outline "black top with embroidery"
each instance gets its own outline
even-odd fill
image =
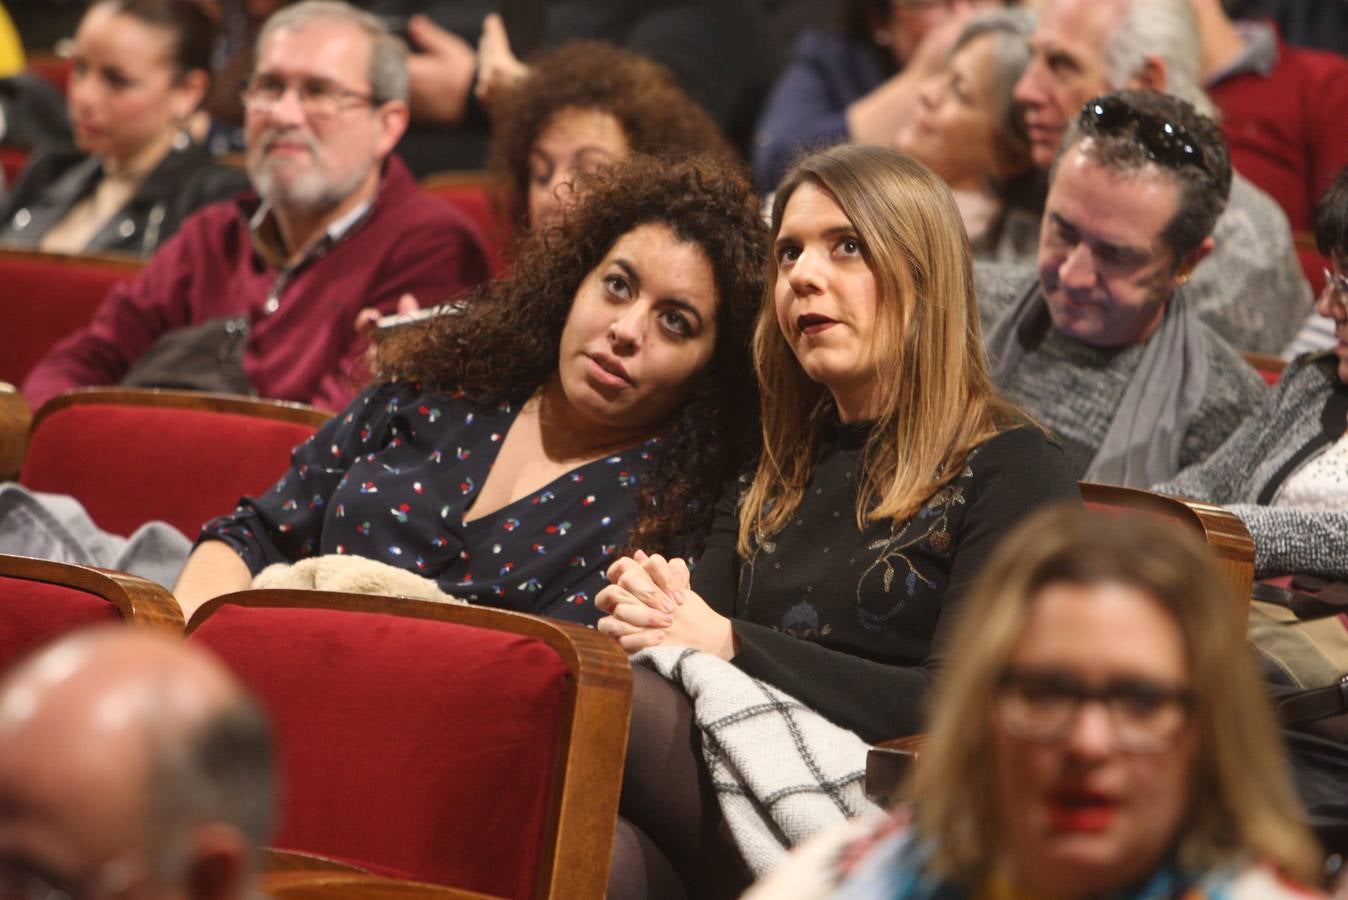
[[[938,665],[961,596],[981,568],[998,539],[1039,503],[1081,498],[1063,451],[1035,428],[1019,427],[989,439],[970,454],[963,472],[938,493],[907,523],[873,522],[859,532],[855,522],[856,487],[867,426],[838,426],[823,441],[814,474],[797,513],[781,532],[764,541],[747,562],[736,555],[736,495],[724,497],[692,580],[694,589],[715,609],[733,617],[739,648],[733,662],[749,674],[773,684],[871,742],[920,731],[924,725],[924,696]]]
[[[542,488],[491,513],[463,522],[519,410],[509,404],[482,406],[459,396],[424,393],[409,383],[385,383],[366,390],[292,454],[292,469],[265,495],[243,498],[233,514],[206,523],[201,538],[222,540],[234,547],[254,574],[274,562],[290,562],[320,554],[354,554],[397,566],[435,580],[443,591],[477,603],[593,624],[600,617],[592,598],[607,583],[603,574],[636,517],[631,491],[647,467],[656,440],[574,468]]]

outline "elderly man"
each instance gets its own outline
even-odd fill
[[[342,2],[308,0],[275,13],[261,31],[254,72],[245,90],[247,167],[257,194],[209,207],[190,218],[135,279],[111,290],[90,325],[58,344],[27,378],[22,391],[34,408],[61,391],[84,385],[125,383],[252,392],[336,410],[346,403],[366,380],[362,340],[352,326],[359,309],[371,306],[391,313],[400,295],[410,292],[426,300],[443,300],[486,278],[487,266],[476,229],[443,204],[421,193],[403,163],[389,154],[407,125],[405,48],[377,19]]]
[[[1024,105],[1033,161],[1043,170],[1053,162],[1066,128],[1086,99],[1124,87],[1155,90],[1185,99],[1201,111],[1211,111],[1211,105],[1199,86],[1201,46],[1190,0],[1048,0],[1031,42],[1033,58],[1015,88],[1015,99]],[[1189,293],[1202,318],[1238,348],[1275,353],[1281,350],[1311,309],[1311,293],[1298,265],[1286,216],[1273,200],[1240,176],[1234,177],[1229,202],[1214,231],[1215,248],[1210,259],[1195,271]]]
[[[1087,102],[1053,165],[1038,251],[1038,272],[1013,281],[1004,267],[980,268],[979,292],[994,381],[1057,433],[1082,479],[1146,487],[1209,455],[1260,402],[1265,391],[1262,380],[1218,334],[1199,320],[1186,284],[1192,271],[1214,246],[1210,231],[1224,207],[1232,175],[1227,150],[1217,125],[1181,100],[1149,91],[1126,91]]]
[[[256,850],[269,834],[274,798],[269,731],[265,718],[218,663],[192,646],[124,627],[89,630],[59,641],[18,665],[0,685],[0,894],[6,897],[71,898],[112,896],[225,900],[250,896],[256,869]]]

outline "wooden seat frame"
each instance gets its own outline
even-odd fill
[[[1168,520],[1195,533],[1207,545],[1227,583],[1233,602],[1242,603],[1246,614],[1253,584],[1254,548],[1249,532],[1241,520],[1222,507],[1199,501],[1171,496],[1134,488],[1087,482],[1079,482],[1083,503],[1116,507],[1122,510],[1131,510]],[[879,743],[868,751],[865,784],[867,796],[884,807],[896,802],[925,736],[920,734],[901,737]]]
[[[29,580],[69,587],[103,598],[115,607],[127,623],[180,638],[184,631],[184,618],[178,603],[166,589],[155,583],[131,574],[87,566],[20,556],[0,554],[0,576]]]
[[[297,608],[385,614],[442,621],[527,636],[543,641],[561,657],[569,673],[568,701],[558,739],[565,752],[555,770],[535,897],[562,900],[605,895],[630,716],[632,673],[626,654],[614,639],[582,626],[514,612],[409,599],[306,590],[247,590],[219,596],[203,604],[192,616],[186,630],[189,636],[222,605],[258,608]],[[434,888],[438,896],[483,897],[475,893],[444,894],[447,889]]]
[[[33,417],[30,433],[35,432],[43,420],[62,409],[78,405],[105,404],[169,408],[181,408],[252,416],[319,427],[331,418],[331,414],[302,403],[227,394],[154,388],[86,387],[66,392],[48,401]]]
[[[1197,500],[1166,495],[1140,489],[1080,481],[1083,502],[1134,510],[1171,521],[1194,532],[1208,547],[1227,582],[1234,601],[1248,606],[1254,576],[1254,545],[1248,530],[1242,521],[1223,507]]]

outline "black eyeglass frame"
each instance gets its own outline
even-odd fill
[[[1019,740],[1035,743],[1052,744],[1064,740],[1077,720],[1084,702],[1098,702],[1104,707],[1120,749],[1130,753],[1148,754],[1165,752],[1172,748],[1181,735],[1195,708],[1196,698],[1192,689],[1150,686],[1144,691],[1135,686],[1111,685],[1100,688],[1091,688],[1071,680],[1061,680],[1012,670],[1006,672],[998,679],[994,713],[1008,733]],[[1061,723],[1055,729],[1038,731],[1019,727],[1007,717],[1005,700],[1008,693],[1027,686],[1046,686],[1050,684],[1060,697],[1071,704]],[[1137,742],[1127,736],[1128,727],[1120,727],[1121,719],[1117,704],[1144,698],[1150,700],[1176,704],[1181,714],[1172,733],[1154,735],[1155,742]]]
[[[1187,130],[1161,117],[1136,109],[1118,96],[1102,95],[1087,102],[1082,108],[1078,122],[1084,133],[1111,137],[1125,134],[1132,125],[1131,132],[1151,160],[1172,170],[1192,165],[1214,180],[1218,177],[1211,169],[1198,143]]]

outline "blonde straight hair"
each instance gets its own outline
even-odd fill
[[[807,156],[790,171],[777,190],[771,217],[772,240],[777,239],[785,206],[797,188],[808,183],[828,193],[857,230],[864,258],[877,285],[874,380],[882,408],[866,444],[856,512],[858,528],[874,520],[906,521],[932,495],[961,471],[968,451],[1000,431],[1030,419],[998,394],[987,374],[967,236],[951,192],[938,177],[906,154],[876,146],[842,145]],[[763,452],[740,509],[738,551],[747,558],[759,540],[782,530],[798,507],[812,472],[821,435],[834,413],[828,389],[808,379],[779,328],[775,312],[778,260],[770,253],[764,297],[753,336],[753,354],[762,397]]]
[[[1266,862],[1309,885],[1318,882],[1321,858],[1288,779],[1275,720],[1246,644],[1243,599],[1227,594],[1225,582],[1205,548],[1173,526],[1137,515],[1102,515],[1071,505],[1039,510],[1011,532],[998,548],[971,591],[946,657],[951,661],[935,694],[929,733],[912,776],[918,831],[934,846],[933,867],[937,873],[973,886],[990,873],[1007,842],[1001,830],[1007,817],[998,812],[991,736],[998,685],[1038,597],[1049,584],[1117,584],[1137,588],[1159,602],[1173,618],[1188,650],[1198,742],[1190,808],[1174,840],[1181,865],[1195,872],[1225,863]]]

